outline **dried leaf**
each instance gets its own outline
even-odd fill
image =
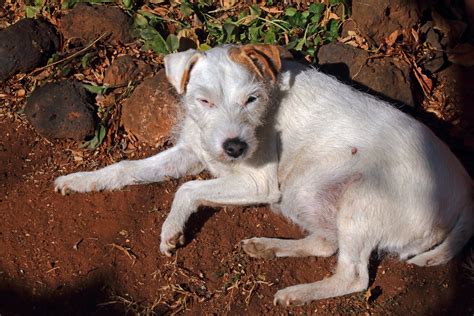
[[[191,28],[181,29],[177,34],[177,37],[179,41],[179,50],[182,51],[191,48],[195,48],[200,46],[200,43],[199,38],[196,33],[195,29]]]
[[[414,39],[416,44],[420,43],[419,42],[419,34],[417,30],[416,32],[416,30],[412,28],[411,31],[412,36]]]
[[[228,9],[234,6],[238,3],[238,0],[220,0],[220,4],[224,9]]]
[[[424,94],[428,96],[431,92],[433,88],[433,83],[431,79],[424,74],[423,75],[421,67],[416,66],[414,69],[414,73],[416,78],[420,85],[424,93]]]
[[[372,295],[371,289],[369,287],[366,292],[364,294],[364,299],[366,302],[370,302],[369,301]]]
[[[400,34],[400,30],[395,30],[387,37],[385,41],[388,46],[390,47],[394,45],[397,39]]]

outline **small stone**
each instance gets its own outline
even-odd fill
[[[27,101],[25,108],[25,113],[28,119],[39,134],[49,139],[67,139],[84,140],[88,137],[93,135],[95,131],[97,118],[94,106],[90,97],[80,83],[76,81],[60,81],[62,82],[49,83],[35,90]]]
[[[0,82],[5,80],[19,72],[28,72],[46,63],[48,59],[59,47],[59,38],[53,26],[46,22],[32,19],[24,19],[0,31]]]
[[[76,38],[81,40],[84,44],[92,41],[105,34],[109,34],[108,40],[113,43],[121,42],[126,43],[133,41],[131,20],[123,11],[116,7],[104,6],[97,5],[91,6],[84,4],[79,4],[67,13],[60,21],[60,31],[66,39],[72,39]]]
[[[152,67],[142,61],[134,59],[133,57],[126,55],[125,56],[121,56],[115,59],[110,66],[106,71],[104,77],[104,84],[109,85],[117,85],[126,84],[139,78],[141,74],[145,75],[151,73]]]
[[[134,91],[130,97],[124,104],[122,110],[122,123],[125,129],[133,134],[140,140],[152,145],[156,145],[172,139],[172,130],[178,119],[180,102],[174,91],[174,89],[168,81],[164,70],[162,68],[155,76],[145,79]]]

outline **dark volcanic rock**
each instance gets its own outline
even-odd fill
[[[420,17],[422,11],[426,6],[426,1],[394,0],[366,0],[362,1],[352,1],[352,9],[351,23],[345,23],[343,27],[343,34],[350,30],[359,31],[368,39],[380,44],[383,39],[387,37],[396,30],[409,29],[416,24]]]
[[[415,103],[412,91],[412,81],[410,75],[410,66],[403,61],[392,58],[374,59],[369,59],[369,55],[366,51],[347,45],[340,43],[333,43],[321,47],[317,56],[321,71],[333,75],[342,81],[354,85],[361,90],[379,96],[390,102],[399,103],[414,106]]]
[[[152,144],[158,144],[163,142],[172,138],[172,129],[178,119],[179,107],[179,99],[175,94],[174,89],[168,81],[164,70],[160,70],[156,75],[145,80],[136,88],[131,96],[124,104],[122,110],[122,122],[125,129],[135,135],[142,141]]]
[[[152,72],[151,67],[142,61],[134,59],[133,57],[126,55],[125,56],[121,56],[115,59],[110,66],[106,71],[104,77],[104,84],[111,85],[115,85],[126,84],[131,81],[138,79],[142,73],[145,75]]]
[[[83,4],[79,4],[62,18],[60,22],[60,29],[63,35],[67,39],[77,38],[84,42],[90,42],[96,39],[103,34],[111,34],[108,38],[111,42],[118,42],[127,43],[133,41],[131,23],[131,19],[122,11],[118,7],[102,6],[91,6]]]
[[[0,81],[5,80],[16,73],[21,72],[28,72],[45,63],[51,55],[58,49],[59,43],[59,38],[55,31],[54,27],[48,23],[42,21],[30,19],[23,19],[17,23],[0,31]]]
[[[82,140],[94,134],[97,119],[95,109],[88,94],[79,82],[71,81],[64,81],[48,84],[35,90],[28,100],[25,109],[27,117],[38,133],[47,138],[52,139],[66,139],[71,138],[77,140]]]

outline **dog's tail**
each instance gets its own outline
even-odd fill
[[[474,234],[474,205],[472,204],[463,209],[455,225],[443,242],[434,248],[426,252],[419,254],[407,261],[408,263],[420,266],[431,266],[443,264],[452,259],[464,246]]]

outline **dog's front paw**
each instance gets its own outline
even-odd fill
[[[250,256],[256,258],[272,259],[276,256],[274,247],[271,244],[267,238],[258,238],[254,237],[254,238],[243,240],[241,241],[241,245],[244,251]]]
[[[315,299],[313,294],[313,290],[315,290],[311,284],[298,284],[300,285],[291,286],[278,291],[274,296],[274,302],[273,300],[274,305],[291,306],[298,306],[303,305],[310,302]]]
[[[58,177],[54,182],[54,190],[64,195],[68,194],[70,192],[85,192],[97,190],[95,182],[93,178],[87,175],[83,172],[75,173],[63,176]]]
[[[184,236],[183,232],[179,231],[171,231],[170,229],[166,229],[164,224],[163,227],[161,236],[160,251],[164,254],[170,258],[175,251],[177,247],[183,245],[185,240],[184,241]]]

